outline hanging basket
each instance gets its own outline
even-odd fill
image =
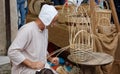
[[[99,33],[103,34],[108,35],[112,32],[112,26],[111,26],[109,18],[105,17],[103,17],[98,20],[98,24],[97,29],[98,27],[98,33]]]
[[[105,1],[107,8],[108,9],[102,9],[98,7],[96,8],[95,13],[95,20],[93,20],[97,23],[98,23],[99,19],[103,17],[105,17],[109,19],[110,21],[111,19],[111,14],[112,12],[109,8],[107,1]],[[100,22],[103,23],[105,21],[103,20]],[[96,25],[95,27],[97,27],[97,24]],[[100,24],[100,23],[99,22],[99,24]]]
[[[73,14],[75,6],[73,4],[69,4],[68,6],[67,2],[65,3],[64,4],[61,10],[59,10],[58,16],[59,14],[58,19],[59,24],[60,23],[64,23],[68,20],[68,16],[72,14]]]
[[[88,5],[85,4],[85,5],[83,4],[78,7],[77,11],[74,13],[73,14],[67,16],[67,20],[66,20],[67,25],[71,25],[72,24],[76,25],[76,24],[86,24],[86,23],[89,24],[90,23],[90,18],[88,14],[88,9],[89,9]],[[88,7],[88,8],[87,7]],[[86,9],[87,8],[87,9]]]

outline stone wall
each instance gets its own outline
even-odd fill
[[[5,0],[0,0],[0,55],[4,55],[6,51],[5,48],[6,50],[6,32],[5,19]]]
[[[18,26],[17,21],[18,21],[17,12],[17,2],[16,1],[18,0],[10,0],[10,13],[11,17],[10,15],[11,19],[11,40],[13,41],[15,37],[18,30]]]
[[[7,50],[6,47],[6,41],[7,43],[6,38],[6,22],[7,22],[5,18],[6,14],[5,16],[5,0],[0,0],[0,10],[1,8],[0,13],[0,55],[5,55]],[[18,17],[17,16],[17,7],[16,0],[10,0],[10,14],[11,28],[11,40],[13,41],[16,35],[18,29],[17,26],[18,28],[17,21]]]

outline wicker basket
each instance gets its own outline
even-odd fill
[[[68,17],[67,23],[69,31],[69,35],[70,51],[70,55],[75,58],[75,61],[81,62],[79,61],[84,61],[88,60],[91,56],[88,54],[93,51],[93,45],[92,32],[91,28],[90,19],[88,13],[85,8],[86,7],[81,5],[77,8],[79,9],[75,8],[77,10],[74,14],[66,16]]]
[[[103,34],[108,35],[110,34],[112,30],[112,26],[111,26],[109,18],[105,17],[103,17],[98,20],[98,24],[97,29],[98,27],[98,32]]]
[[[84,4],[82,4],[78,7],[77,12],[78,10],[78,14],[85,13],[87,13],[90,17],[90,5],[86,3]]]
[[[59,24],[60,23],[64,23],[68,20],[68,16],[73,14],[74,10],[75,10],[75,6],[73,4],[67,5],[66,4],[68,3],[64,3],[64,4],[61,10],[59,10],[59,12],[58,16],[59,14],[58,19]]]
[[[73,19],[77,19],[76,17],[73,16],[76,16],[77,15],[78,16],[79,14],[85,14],[86,15],[86,12],[88,16],[90,12],[90,7],[89,4],[82,4],[77,8],[77,10],[76,10],[76,6],[73,3],[70,2],[71,4],[67,4],[67,2],[66,3],[64,3],[64,5],[63,5],[62,10],[59,10],[59,17],[58,17],[58,22],[60,22],[60,23],[65,23],[68,22],[69,20],[72,21]],[[70,17],[73,17],[73,18],[70,18]],[[68,2],[69,3],[69,1]],[[80,19],[82,19],[80,18]],[[69,18],[70,18],[70,19]],[[78,19],[79,20],[79,19]]]
[[[95,20],[94,20],[96,23],[95,29],[97,26],[97,24],[100,18],[105,17],[109,19],[110,21],[111,19],[111,14],[112,12],[109,8],[107,1],[105,1],[106,5],[107,5],[107,9],[102,9],[98,7],[96,8],[95,13]],[[104,22],[104,20],[102,20],[99,24]],[[107,25],[107,24],[106,23],[106,25]]]
[[[70,15],[69,17],[68,15],[68,20],[65,21],[68,23],[70,23],[79,24],[77,23],[82,24],[84,23],[85,24],[86,23],[90,23],[90,18],[88,17],[83,16],[79,15]],[[83,14],[83,13],[82,12],[82,14]]]
[[[76,35],[74,36],[72,44],[70,45],[70,54],[71,54],[71,56],[72,56],[76,58],[76,61],[87,61],[91,56],[90,56],[90,52],[92,52],[93,51],[93,40],[92,40],[92,35],[91,34],[87,34],[87,37],[85,36],[85,38],[82,36],[83,37],[82,40],[80,40],[81,37],[80,36],[84,34],[80,34],[84,32],[85,35],[86,35],[85,32],[88,32],[84,30],[81,30],[76,33]],[[79,39],[80,41],[78,41]],[[83,39],[84,38],[84,39]]]

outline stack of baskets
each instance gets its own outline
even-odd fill
[[[69,35],[70,51],[70,57],[72,57],[75,59],[70,59],[77,63],[83,61],[88,61],[86,60],[90,59],[91,55],[90,54],[93,50],[93,39],[92,34],[93,36],[90,22],[90,19],[88,15],[88,14],[83,7],[79,10],[83,10],[82,11],[77,11],[77,12],[73,14],[68,16],[67,24],[69,31]],[[77,13],[79,12],[79,14]]]

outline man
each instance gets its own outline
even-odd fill
[[[48,29],[47,31],[46,26],[50,26],[48,25],[54,26],[55,23],[57,19],[58,13],[58,11],[53,7],[55,6],[45,4],[41,9],[41,11],[38,18],[34,21],[27,24],[21,27],[15,39],[9,48],[8,53],[8,55],[12,63],[12,73],[10,74],[35,74],[37,70],[40,70],[44,68],[48,67],[47,60],[48,51],[47,53],[48,37]],[[49,57],[48,60],[50,60],[52,63],[57,64],[58,64],[58,60],[59,61],[57,57]]]
[[[29,2],[26,0],[17,0],[17,5],[18,17],[18,29],[25,24],[26,15],[28,11],[27,5],[25,3]]]

